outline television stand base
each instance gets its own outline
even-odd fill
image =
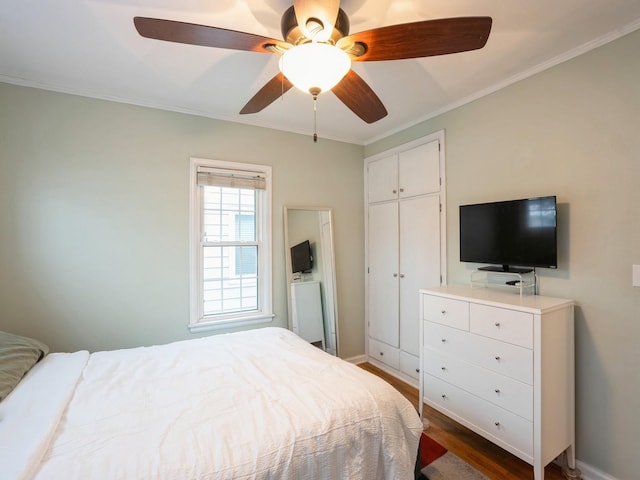
[[[524,274],[532,272],[533,270],[532,268],[520,267],[511,267],[507,265],[500,266],[491,266],[479,267],[478,270],[492,272],[512,273],[519,274]]]
[[[534,269],[529,270],[523,269],[522,273],[511,270],[507,272],[497,267],[492,270],[490,266],[489,268],[478,269],[471,272],[470,284],[472,288],[479,287],[505,289],[515,289],[521,296],[526,293],[536,295],[537,293],[537,276]]]

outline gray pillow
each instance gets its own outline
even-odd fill
[[[4,399],[15,387],[29,370],[41,359],[48,353],[49,349],[46,345],[36,340],[0,331],[0,401]]]

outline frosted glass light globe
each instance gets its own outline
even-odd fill
[[[296,46],[286,51],[280,59],[279,64],[280,70],[289,81],[295,86],[306,93],[318,93],[327,91],[334,87],[347,73],[351,66],[351,59],[343,50],[330,44],[312,42]]]

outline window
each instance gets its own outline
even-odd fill
[[[271,167],[192,158],[190,172],[191,197],[190,282],[190,320],[189,327],[192,332],[272,321],[271,307]]]

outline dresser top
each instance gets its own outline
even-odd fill
[[[473,288],[469,286],[457,285],[442,285],[444,286],[426,289],[421,289],[420,293],[430,294],[460,300],[471,301],[482,304],[495,306],[508,307],[533,313],[542,313],[548,311],[566,307],[574,304],[573,300],[537,295],[520,294],[515,292],[503,291],[481,287]]]

